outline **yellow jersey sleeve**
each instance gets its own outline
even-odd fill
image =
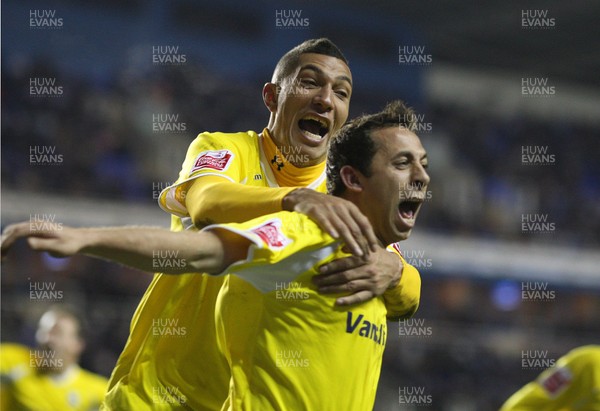
[[[600,411],[600,346],[589,345],[577,348],[571,351],[556,362],[555,366],[542,372],[536,380],[526,385],[510,397],[499,411]]]
[[[251,131],[238,133],[202,133],[193,141],[189,147],[177,181],[172,185],[164,189],[159,196],[159,204],[162,209],[170,213],[183,217],[188,214],[185,204],[185,198],[190,182],[201,176],[216,176],[237,183],[243,182],[247,178],[242,159],[258,157],[257,133]]]
[[[418,270],[413,266],[407,263],[402,255],[398,242],[390,245],[386,248],[388,251],[398,255],[403,265],[402,275],[398,284],[394,289],[386,291],[383,295],[386,307],[388,311],[387,315],[388,319],[393,320],[408,318],[412,316],[417,310],[420,302],[421,284],[421,279]]]
[[[330,244],[334,248],[340,248],[339,242],[324,232],[309,218],[303,214],[294,212],[283,211],[281,212],[267,215],[242,223],[234,223],[208,226],[204,230],[224,229],[235,233],[251,241],[251,245],[246,260],[236,262],[224,270],[222,274],[234,273],[256,267],[275,264],[293,255],[299,251],[311,248],[319,248]]]
[[[188,189],[185,200],[188,212],[194,224],[201,227],[211,224],[227,223],[234,222],[240,223],[264,215],[282,211],[282,200],[287,194],[296,189],[296,187],[285,187],[281,188],[249,186],[241,184],[235,184],[213,176],[208,176],[195,181]]]

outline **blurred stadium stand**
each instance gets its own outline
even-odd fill
[[[387,100],[400,97],[417,108],[431,128],[421,136],[429,152],[432,196],[422,211],[417,231],[404,247],[408,259],[420,268],[423,279],[422,305],[416,316],[422,336],[406,335],[406,323],[391,323],[376,411],[426,409],[449,411],[493,411],[515,390],[540,372],[521,366],[523,350],[545,350],[554,360],[575,346],[600,342],[600,163],[596,160],[600,149],[600,59],[598,50],[591,50],[590,19],[599,8],[591,2],[552,3],[508,1],[484,7],[471,0],[455,5],[373,1],[369,9],[359,1],[291,2],[250,2],[136,1],[25,1],[2,4],[2,225],[29,219],[32,214],[54,215],[57,221],[73,225],[146,224],[168,226],[168,216],[155,205],[158,191],[176,179],[189,142],[201,131],[260,130],[268,118],[259,94],[280,54],[306,38],[329,35],[349,57],[356,85],[350,115],[379,109]],[[82,306],[94,327],[82,364],[108,376],[127,337],[130,317],[151,277],[124,268],[83,257],[60,260],[30,252],[21,244],[2,268],[2,341],[32,342],[33,322],[46,305],[29,297],[29,285],[37,281],[55,282],[66,301]],[[525,33],[518,26],[522,8],[547,8],[559,25],[555,31]],[[524,98],[520,93],[521,77],[549,75],[558,92],[550,98]],[[398,65],[398,45],[421,44],[434,55],[431,67]],[[31,9],[53,9],[65,22],[61,30],[31,30],[27,20]],[[275,9],[298,9],[311,20],[309,29],[285,30],[274,26]],[[57,98],[30,97],[27,89],[31,77],[55,78],[65,92]],[[184,65],[152,65],[152,46],[176,45],[187,58]],[[557,160],[549,166],[523,166],[520,152],[524,146],[547,147]],[[174,113],[186,127],[181,133],[154,133],[152,115]],[[29,155],[34,146],[54,147],[64,160],[58,165],[31,165]],[[546,215],[556,229],[549,232],[523,232],[520,221],[525,214]],[[433,404],[400,404],[398,391],[403,387],[424,388]],[[530,283],[547,287],[553,298],[527,301],[521,290]]]

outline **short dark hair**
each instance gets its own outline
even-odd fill
[[[387,104],[383,110],[374,114],[364,114],[350,121],[332,136],[329,145],[327,159],[327,187],[328,193],[338,196],[346,190],[340,175],[341,168],[345,165],[352,166],[368,177],[371,175],[371,161],[377,150],[377,146],[371,137],[372,131],[393,126],[397,126],[411,130],[416,130],[415,111],[411,108],[406,106],[402,100],[396,100]]]
[[[272,79],[272,83],[278,84],[284,79],[289,76],[298,65],[301,54],[310,53],[320,54],[337,58],[341,60],[348,65],[348,61],[336,45],[330,40],[325,38],[307,40],[290,50],[281,57],[274,70]]]

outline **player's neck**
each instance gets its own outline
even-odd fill
[[[294,153],[289,153],[284,149],[278,147],[275,141],[266,127],[261,134],[262,151],[263,149],[265,156],[269,161],[269,164],[278,183],[281,187],[304,186],[308,186],[322,175],[325,169],[325,163],[324,161],[315,165],[299,167],[292,162],[296,157],[303,157],[303,155]],[[286,150],[291,152],[291,149]]]

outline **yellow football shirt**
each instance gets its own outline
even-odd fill
[[[16,344],[1,344],[0,349],[0,367],[2,386],[2,410],[11,411],[87,411],[98,410],[105,393],[107,385],[107,379],[75,366],[59,377],[38,371],[36,362],[53,360],[40,358],[38,351]]]
[[[190,407],[196,410],[220,410],[228,391],[230,372],[226,360],[218,350],[215,331],[214,309],[223,278],[204,275],[191,275],[173,276],[156,274],[134,314],[127,343],[110,378],[109,389],[104,405],[105,409],[115,410],[132,409],[138,410],[169,409],[176,407]],[[160,202],[161,207],[177,216],[172,218],[171,230],[194,229],[185,205],[185,193],[191,181],[201,176],[217,176],[238,184],[261,187],[279,187],[271,166],[270,159],[264,154],[263,137],[252,131],[238,133],[202,133],[190,145],[177,182],[161,193]],[[323,165],[312,181],[306,181],[306,186],[321,192],[326,192],[325,169]]]
[[[526,385],[510,397],[502,407],[500,411],[600,411],[600,345],[590,345],[574,349],[557,361],[554,367],[544,371],[535,381]]]
[[[189,407],[198,410],[220,410],[227,396],[231,373],[225,357],[218,350],[215,323],[215,306],[224,278],[199,275],[172,276],[157,274],[148,288],[132,318],[129,338],[112,374],[104,406],[106,410],[134,409],[139,410],[184,408]],[[273,174],[280,157],[272,158],[274,143],[249,130],[244,133],[202,133],[190,146],[177,182],[161,193],[160,204],[162,208],[174,214],[171,226],[173,231],[194,228],[185,206],[185,197],[191,181],[199,177],[223,178],[234,183],[260,187],[278,187],[281,176]],[[406,263],[402,278],[397,288],[385,297],[388,309],[411,316],[418,305],[420,286],[412,279],[419,278],[418,270]],[[310,170],[311,180],[307,180],[306,175],[298,176],[300,184],[320,192],[326,192],[325,169],[324,164]],[[295,170],[286,164],[283,170]],[[291,182],[289,177],[283,184]]]
[[[226,355],[232,371],[232,380],[227,406],[232,410],[281,410],[348,411],[371,410],[374,403],[384,348],[387,337],[386,307],[382,296],[348,308],[335,306],[336,296],[319,294],[311,280],[320,265],[348,255],[341,251],[340,243],[321,231],[315,223],[303,214],[283,211],[239,224],[213,225],[205,229],[227,229],[252,241],[247,260],[235,263],[223,272],[227,275],[218,297],[216,311],[219,348]],[[418,272],[416,278],[405,279],[416,287],[421,287]],[[396,247],[389,250],[397,253]]]

